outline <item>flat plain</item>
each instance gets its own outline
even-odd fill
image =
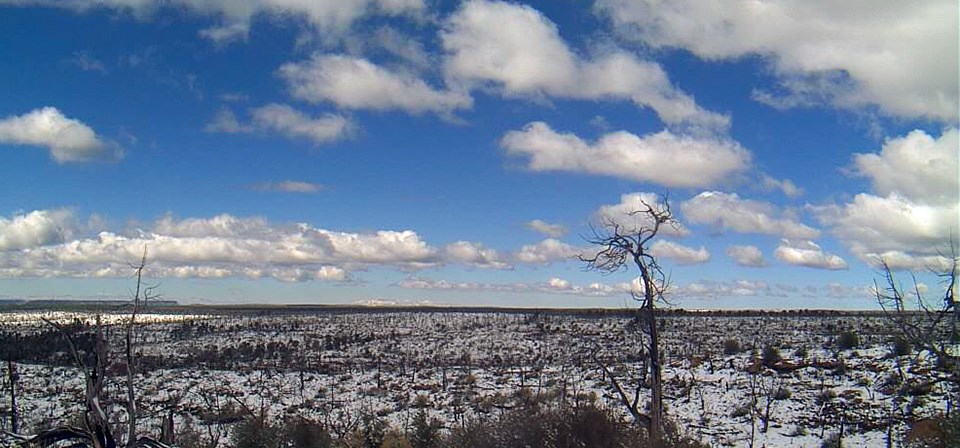
[[[601,311],[344,307],[340,308],[192,309],[151,312],[137,316],[138,367],[135,382],[144,426],[159,429],[163,418],[171,415],[177,428],[188,429],[219,443],[227,443],[232,426],[251,410],[278,421],[294,415],[322,422],[334,438],[346,435],[362,416],[375,416],[395,428],[409,428],[416,414],[424,412],[447,428],[494,417],[532,400],[547,406],[599,405],[629,420],[610,377],[632,393],[637,385],[642,346],[631,311]],[[670,312],[661,319],[667,416],[688,435],[710,446],[818,446],[841,431],[848,446],[897,446],[909,424],[944,411],[951,389],[946,377],[923,352],[896,353],[889,322],[880,313],[819,311],[771,312]],[[121,324],[130,316],[122,312],[11,311],[0,316],[0,332],[6,351],[19,344],[18,400],[24,433],[51,427],[82,413],[84,381],[56,331],[40,317],[66,325],[78,334],[90,334],[98,317],[111,344],[111,365],[105,401],[112,415],[124,417],[125,370],[121,355]],[[0,411],[6,426],[11,404],[4,398]],[[9,391],[8,375],[4,375],[3,391]]]

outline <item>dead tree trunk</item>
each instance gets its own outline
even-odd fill
[[[651,304],[648,310],[648,331],[650,336],[649,351],[650,360],[649,364],[651,383],[651,421],[650,425],[651,439],[655,446],[659,446],[661,438],[663,434],[663,405],[662,366],[660,361],[659,342],[659,334],[657,326],[656,308]]]
[[[127,407],[128,420],[127,431],[127,446],[132,447],[136,444],[137,414],[134,380],[136,364],[134,341],[134,331],[141,302],[142,274],[146,266],[147,251],[145,246],[140,264],[135,267],[136,286],[130,319],[125,330],[125,348]],[[143,299],[146,300],[149,296],[152,288],[148,287],[143,292]]]
[[[653,446],[659,446],[663,432],[663,421],[662,368],[659,349],[660,345],[656,301],[656,293],[657,289],[646,265],[638,254],[635,258],[635,263],[641,271],[641,280],[645,288],[643,304],[640,309],[640,315],[646,326],[646,330],[649,340],[647,351],[648,355],[648,366],[651,390],[650,425],[650,435]]]
[[[11,410],[10,421],[10,431],[15,434],[19,434],[19,413],[16,390],[16,385],[19,377],[16,364],[12,360],[8,360],[8,374]]]

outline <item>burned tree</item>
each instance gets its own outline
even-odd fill
[[[143,275],[147,262],[147,249],[145,245],[140,263],[131,267],[134,271],[136,282],[130,318],[126,325],[125,331],[124,350],[126,369],[127,415],[127,447],[134,447],[136,442],[138,408],[137,410],[134,380],[137,362],[135,335],[136,321],[141,307],[146,306],[148,301],[159,297],[153,292],[157,289],[155,285],[149,286],[143,285]]]
[[[639,287],[631,291],[631,296],[639,305],[636,311],[637,326],[645,337],[645,349],[641,356],[643,360],[640,374],[642,378],[649,378],[651,396],[649,414],[642,412],[639,406],[640,389],[645,381],[639,381],[631,399],[609,369],[602,366],[624,405],[636,420],[647,424],[652,445],[659,446],[663,440],[664,430],[663,392],[658,321],[658,305],[665,303],[664,294],[668,287],[668,279],[651,250],[651,242],[665,226],[679,226],[672,216],[671,208],[666,200],[652,204],[641,198],[639,208],[627,213],[629,217],[638,223],[634,226],[624,225],[615,219],[605,218],[599,227],[594,227],[592,236],[587,241],[598,249],[595,254],[580,256],[581,261],[585,262],[588,269],[608,273],[630,270],[631,263],[638,271]]]
[[[955,394],[960,391],[960,304],[957,295],[957,276],[960,269],[960,258],[957,253],[957,248],[951,243],[950,261],[933,272],[944,286],[943,296],[932,300],[924,296],[924,291],[916,277],[911,275],[912,284],[906,288],[900,284],[893,273],[893,269],[886,260],[881,259],[880,264],[883,278],[882,282],[875,281],[874,290],[878,303],[887,317],[894,325],[897,336],[917,349],[926,351],[936,359],[938,366],[948,374],[947,379],[952,385]],[[947,418],[956,405],[955,397],[948,393],[946,407]]]
[[[111,427],[107,412],[101,402],[104,397],[104,390],[108,380],[109,357],[108,340],[104,333],[104,326],[98,313],[96,317],[95,331],[92,342],[83,345],[81,336],[90,336],[79,332],[74,327],[46,318],[41,318],[65,340],[76,367],[83,373],[85,381],[82,427],[61,426],[46,430],[32,436],[27,436],[11,433],[15,437],[21,440],[21,445],[48,447],[69,443],[71,447],[106,448],[116,448],[120,445]],[[136,283],[131,314],[125,328],[124,352],[126,364],[127,420],[127,448],[164,448],[168,446],[147,437],[137,437],[137,409],[135,399],[135,388],[133,383],[136,363],[135,330],[137,315],[147,300],[156,297],[153,293],[155,287],[142,285],[142,278],[147,260],[146,246],[140,263],[132,266]]]

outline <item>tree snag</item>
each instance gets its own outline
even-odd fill
[[[650,203],[640,198],[641,207],[626,214],[637,222],[635,226],[625,225],[614,219],[604,218],[599,227],[594,227],[592,236],[587,241],[598,249],[593,255],[582,255],[578,258],[587,265],[587,269],[608,273],[629,270],[632,263],[638,271],[639,290],[631,290],[631,296],[639,305],[636,311],[636,318],[643,334],[647,337],[645,351],[640,355],[645,359],[643,376],[649,376],[651,395],[650,413],[645,417],[640,410],[638,400],[630,400],[617,381],[609,375],[624,405],[637,421],[648,423],[651,446],[660,446],[663,440],[664,430],[663,392],[658,320],[658,302],[667,303],[663,296],[669,285],[668,279],[654,255],[650,253],[651,242],[665,225],[676,226],[680,224],[673,219],[669,204],[665,196],[663,202]]]

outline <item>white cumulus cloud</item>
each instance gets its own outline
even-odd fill
[[[710,260],[710,253],[705,247],[701,246],[696,249],[676,243],[676,242],[665,240],[656,240],[650,247],[649,253],[657,257],[670,259],[682,265],[686,265],[703,264]]]
[[[774,255],[781,261],[788,264],[820,269],[837,270],[844,270],[848,269],[847,262],[837,255],[824,252],[820,246],[811,241],[792,241],[784,238],[774,252]]]
[[[274,131],[293,138],[305,138],[317,144],[329,143],[346,138],[352,133],[354,126],[350,120],[342,115],[327,113],[318,118],[311,117],[287,105],[273,103],[251,110],[253,122],[257,128],[265,130]]]
[[[253,131],[253,127],[248,124],[241,123],[238,119],[233,111],[224,107],[217,111],[212,120],[205,126],[204,131],[209,132],[236,133],[245,133]]]
[[[562,39],[556,25],[532,7],[510,3],[476,0],[466,2],[444,23],[441,38],[445,53],[444,70],[449,83],[482,88],[491,87],[506,97],[549,97],[583,99],[624,99],[654,110],[665,123],[684,124],[706,129],[725,129],[729,124],[729,117],[705,110],[696,104],[693,98],[673,86],[663,68],[658,63],[642,60],[621,50],[602,51],[590,58],[579,57]]]
[[[815,206],[811,207],[823,224],[830,227],[831,232],[861,260],[875,266],[882,257],[894,269],[923,270],[929,268],[942,269],[950,262],[943,254],[949,254],[960,229],[960,181],[957,149],[960,144],[957,128],[949,128],[937,138],[917,129],[904,136],[887,140],[878,153],[854,154],[852,170],[854,174],[866,177],[871,181],[872,191],[859,193],[846,203]]]
[[[534,219],[526,223],[525,226],[529,229],[551,238],[558,238],[564,236],[568,231],[568,229],[562,225],[552,224],[546,222],[538,219]]]
[[[688,223],[709,225],[721,229],[727,229],[742,233],[756,233],[783,236],[789,238],[809,239],[819,237],[820,231],[804,224],[791,217],[786,216],[770,203],[740,198],[737,194],[714,191],[707,191],[681,203],[680,209]]]
[[[578,248],[553,238],[547,238],[536,244],[522,246],[520,250],[515,253],[515,258],[520,262],[530,264],[548,264],[560,261],[567,261],[576,257],[582,253],[582,250]]]
[[[65,8],[80,12],[104,8],[131,14],[141,19],[148,19],[165,8],[217,19],[218,23],[205,30],[201,31],[200,35],[219,43],[246,38],[253,18],[264,15],[282,18],[298,18],[318,30],[330,34],[343,34],[356,22],[366,17],[379,15],[392,16],[404,15],[417,18],[423,15],[427,5],[421,0],[346,0],[324,1],[280,0],[74,0],[67,1],[47,0],[16,0],[15,4]]]
[[[791,0],[775,2],[758,2],[750,0],[701,1],[697,0],[600,0],[597,6],[612,21],[622,37],[656,47],[683,48],[706,60],[735,59],[748,55],[758,55],[770,61],[785,93],[758,91],[757,98],[783,106],[826,102],[845,109],[874,105],[888,115],[912,118],[930,118],[954,123],[958,116],[958,7],[954,0],[915,2],[887,0],[864,3],[823,0]]]
[[[960,144],[960,133],[957,128],[951,128],[944,131],[938,139],[921,130],[915,130],[902,137],[887,140],[883,145],[879,154],[871,153],[861,153],[853,155],[853,168],[856,174],[869,178],[873,185],[873,190],[882,195],[898,194],[916,200],[930,203],[951,202],[956,203],[960,186],[958,155]]]
[[[412,74],[390,71],[365,59],[342,55],[325,55],[319,54],[306,61],[285,64],[280,67],[279,74],[288,84],[291,93],[294,97],[314,103],[329,102],[346,109],[401,110],[415,114],[430,112],[449,115],[456,110],[470,108],[473,100],[466,92],[435,89]]]
[[[121,158],[123,154],[122,149],[114,143],[103,140],[89,126],[78,120],[67,117],[55,107],[43,107],[18,116],[10,116],[0,119],[0,143],[46,147],[55,161],[59,163],[84,162],[100,160],[115,160]]]
[[[304,280],[347,280],[350,271],[375,266],[414,269],[436,265],[441,261],[436,249],[432,248],[414,232],[385,230],[367,233],[340,232],[317,228],[305,223],[277,225],[258,217],[243,218],[225,214],[207,218],[176,219],[169,214],[154,222],[138,224],[138,228],[119,233],[104,230],[95,236],[75,238],[60,223],[70,217],[59,211],[39,211],[0,221],[0,269],[4,276],[39,276],[96,277],[129,275],[129,264],[138,260],[147,247],[150,276],[216,278],[236,276],[251,278],[270,277],[285,281]]]
[[[27,249],[63,241],[71,236],[73,229],[73,213],[65,208],[56,210],[36,210],[28,213],[16,214],[11,218],[0,217],[0,251]]]
[[[727,248],[726,254],[734,260],[737,265],[745,267],[761,267],[766,266],[762,251],[755,246],[749,245],[732,245]]]
[[[571,133],[561,133],[553,130],[547,123],[533,121],[520,130],[509,131],[499,142],[510,155],[529,158],[527,168],[536,171],[559,171],[580,172],[654,183],[668,187],[701,187],[717,185],[746,170],[750,166],[751,154],[734,141],[716,138],[678,135],[666,130],[641,137],[625,131],[604,134],[596,143],[590,143]]]
[[[505,262],[496,250],[484,247],[482,244],[468,241],[458,241],[445,246],[443,251],[444,259],[449,262],[454,262],[473,267],[488,269],[511,269],[510,263]]]
[[[935,256],[939,250],[949,252],[950,237],[957,234],[958,218],[960,211],[957,203],[937,205],[924,204],[894,193],[887,196],[876,196],[865,192],[855,196],[851,202],[840,205],[831,205],[816,208],[820,221],[831,227],[831,232],[863,261],[874,264],[882,257],[890,256],[897,252],[896,258],[903,260],[907,256]],[[899,263],[898,266],[922,269],[921,263]],[[938,261],[935,265],[943,264]]]

